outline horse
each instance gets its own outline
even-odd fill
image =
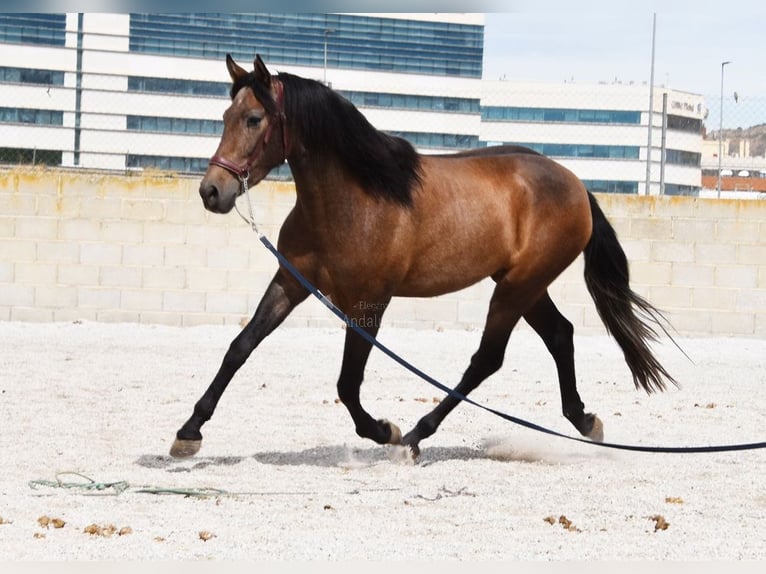
[[[443,155],[419,154],[409,142],[376,129],[355,106],[322,82],[283,72],[272,75],[258,53],[249,72],[227,55],[226,64],[232,83],[220,142],[200,183],[199,192],[205,209],[222,215],[231,211],[240,195],[286,161],[295,181],[296,200],[280,229],[276,246],[289,263],[373,338],[377,333],[386,308],[393,297],[433,297],[463,289],[490,276],[495,283],[479,345],[454,391],[464,397],[501,368],[511,332],[522,317],[542,339],[556,366],[563,415],[587,440],[603,441],[603,423],[594,413],[587,413],[576,386],[572,324],[561,314],[548,293],[548,287],[582,252],[585,283],[604,326],[620,346],[636,387],[649,393],[666,389],[666,383],[678,384],[653,354],[649,344],[658,340],[657,324],[667,334],[660,311],[630,288],[628,261],[615,232],[596,199],[570,170],[540,153],[518,146],[489,147]],[[211,384],[195,404],[192,415],[177,432],[169,454],[181,458],[196,455],[202,443],[201,427],[209,420],[232,377],[262,342],[310,293],[281,263],[249,322],[232,341]],[[347,327],[337,391],[360,437],[382,444],[405,445],[417,461],[421,441],[433,435],[444,419],[462,400],[449,393],[406,434],[388,419],[376,419],[363,408],[359,395],[372,342]]]

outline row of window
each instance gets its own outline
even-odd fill
[[[506,142],[506,144],[515,145],[519,145],[530,148],[549,157],[568,158],[598,158],[621,159],[635,160],[639,159],[639,146],[600,145],[588,144],[537,143],[517,142]]]
[[[376,107],[438,111],[462,112],[467,113],[479,113],[480,109],[479,99],[450,97],[429,96],[402,94],[338,90],[338,93],[359,107]]]
[[[151,155],[127,154],[126,159],[126,168],[153,168],[184,173],[202,173],[206,171],[208,164],[209,158],[172,157]]]
[[[136,76],[128,76],[128,91],[137,92],[144,92],[168,94],[182,94],[191,95],[228,97],[231,85],[230,83],[226,83],[209,81],[189,80],[137,76]]]
[[[132,130],[155,132],[182,133],[187,133],[207,135],[216,135],[221,133],[223,129],[223,121],[201,120],[185,118],[173,118],[149,116],[127,116],[127,129]],[[430,148],[452,148],[465,149],[479,147],[478,136],[440,133],[406,132],[390,132],[410,141],[414,146]]]
[[[11,83],[22,83],[44,85],[64,85],[64,72],[60,71],[11,67],[0,67],[0,82]]]
[[[478,136],[461,134],[437,133],[394,131],[389,131],[390,134],[401,137],[409,141],[413,146],[422,148],[453,149],[471,149],[480,147]]]
[[[480,113],[480,101],[475,98],[465,98],[358,91],[338,90],[338,93],[359,107],[376,107],[441,111],[450,111],[468,113]],[[128,90],[135,92],[166,93],[209,96],[229,96],[230,83],[135,76],[128,76]]]
[[[65,46],[66,14],[26,13],[0,13],[0,42],[58,46]]]
[[[25,123],[45,125],[63,125],[63,112],[55,110],[29,109],[19,108],[10,108],[0,107],[0,122],[7,123]]]
[[[668,149],[666,152],[666,162],[670,164],[699,167],[701,164],[701,153]]]
[[[589,123],[628,124],[640,124],[641,113],[637,111],[609,110],[567,109],[516,107],[484,106],[482,110],[482,119],[489,121],[513,121],[546,122]]]
[[[702,133],[703,124],[702,120],[693,118],[667,114],[667,128],[671,130],[682,131],[699,134]]]
[[[628,124],[639,125],[641,120],[641,111],[611,110],[565,109],[518,107],[484,106],[481,110],[483,120],[490,121],[536,122],[596,123],[607,124]],[[675,115],[667,115],[667,129],[695,133],[701,133],[703,120]]]
[[[631,194],[638,194],[638,181],[614,180],[582,180],[585,187],[590,191],[596,193],[608,193]]]
[[[126,157],[126,168],[151,168],[168,171],[173,171],[181,173],[204,173],[207,169],[209,162],[209,158],[173,157],[152,155],[128,154]],[[292,175],[288,165],[285,163],[272,170],[267,177],[267,179],[274,180],[292,180]]]
[[[148,116],[127,116],[126,128],[130,130],[146,131],[211,135],[220,135],[223,130],[223,121],[219,120],[204,120],[185,118],[175,118]]]
[[[62,151],[58,150],[15,148],[0,147],[0,163],[6,164],[23,165],[38,165],[59,166],[62,162]]]
[[[483,52],[483,26],[475,25],[380,18],[346,14],[286,14],[253,13],[249,14],[131,14],[129,50],[133,51],[205,58],[222,58],[235,47],[233,57],[251,60],[257,51],[268,64],[289,64],[313,66],[323,66],[326,60],[328,66],[356,69],[383,70],[410,73],[481,77]]]
[[[570,158],[595,158],[639,160],[639,146],[601,145],[587,144],[536,143],[505,142],[510,144],[526,146],[549,157]],[[701,153],[680,150],[668,149],[665,157],[667,164],[698,167],[701,165]]]
[[[684,185],[676,184],[670,184],[666,183],[664,186],[663,193],[664,195],[681,196],[698,196],[701,188],[697,186]]]
[[[613,180],[582,180],[586,188],[591,192],[602,193],[637,194],[639,187],[639,182],[635,181]],[[663,194],[671,196],[697,196],[701,188],[698,186],[675,184],[668,184],[664,184]]]

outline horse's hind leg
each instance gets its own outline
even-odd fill
[[[493,294],[485,327],[478,350],[472,357],[470,363],[461,380],[455,388],[456,392],[466,396],[491,375],[500,369],[504,360],[505,351],[511,332],[520,318],[524,308],[534,297],[525,290],[513,289],[510,282],[499,282]],[[419,443],[436,432],[437,428],[451,411],[459,404],[460,399],[448,394],[432,411],[418,421],[416,425],[402,440],[402,444],[410,447],[413,457],[417,458],[419,454]]]
[[[583,435],[599,442],[603,440],[603,427],[601,421],[593,413],[584,413],[584,406],[576,388],[576,383],[574,359],[573,326],[559,311],[546,292],[524,315],[525,319],[541,338],[554,359],[557,368],[562,404],[563,414],[574,426]]]
[[[349,326],[346,331],[345,344],[341,370],[337,384],[338,395],[341,401],[346,407],[354,422],[357,434],[362,437],[371,439],[380,444],[398,444],[401,439],[400,428],[386,420],[377,420],[364,410],[360,401],[360,390],[363,380],[365,367],[371,350],[372,344],[366,340]],[[361,313],[355,313],[350,316],[350,320],[367,333],[374,337],[377,333],[386,303],[366,304]]]
[[[280,324],[298,304],[306,298],[308,293],[296,282],[278,272],[268,287],[258,306],[252,319],[232,342],[215,377],[206,391],[196,404],[192,415],[179,430],[170,451],[171,456],[180,458],[192,456],[198,452],[201,445],[202,435],[200,431],[203,424],[210,419],[222,395],[235,373],[244,363],[258,344]]]

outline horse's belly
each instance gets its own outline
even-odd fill
[[[437,263],[432,266],[422,266],[414,267],[397,288],[395,295],[405,297],[432,297],[454,292],[468,287],[494,274],[498,270],[486,265],[466,265],[466,261],[459,263]]]

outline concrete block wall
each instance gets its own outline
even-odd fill
[[[42,169],[9,169],[0,171],[0,321],[71,321],[78,320],[155,323],[183,326],[201,324],[238,324],[248,320],[276,269],[276,261],[237,214],[217,215],[205,211],[197,194],[198,178],[173,177],[166,174],[117,175]],[[614,226],[630,260],[632,287],[664,311],[678,332],[689,335],[717,335],[766,336],[766,201],[599,195],[600,204]],[[434,299],[395,299],[384,316],[384,324],[421,328],[481,329],[493,286],[489,279],[462,291]],[[583,283],[581,257],[550,288],[551,296],[580,333],[604,331]],[[280,224],[294,202],[294,188],[288,183],[264,182],[252,191],[259,226],[275,243]],[[340,322],[312,297],[287,319],[287,326],[338,326]]]
[[[631,278],[638,291],[666,312],[674,327],[681,333],[756,336],[766,336],[766,202],[754,200],[722,200],[675,197],[636,197],[602,196],[600,200],[605,211],[621,233],[631,265]]]

